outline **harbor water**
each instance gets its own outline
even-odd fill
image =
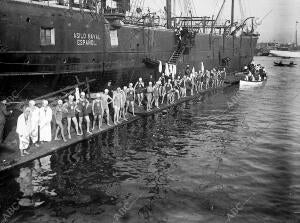
[[[1,173],[0,190],[0,222],[26,222],[35,223],[50,222],[141,223],[145,222],[162,223],[217,223],[225,222],[248,223],[297,223],[300,219],[300,90],[300,61],[296,61],[299,65],[294,68],[273,67],[273,57],[257,57],[254,62],[263,64],[268,72],[268,81],[264,86],[242,90],[237,86],[228,87],[222,92],[214,93],[163,112],[114,129],[64,150],[57,151],[52,154],[5,173]]]

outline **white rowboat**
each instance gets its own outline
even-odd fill
[[[239,87],[240,89],[244,89],[249,88],[262,86],[266,81],[267,80],[261,81],[250,81],[240,80]]]

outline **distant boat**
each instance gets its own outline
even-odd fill
[[[266,81],[268,79],[266,79],[262,81],[250,81],[240,80],[239,87],[241,89],[245,89],[249,88],[262,86]]]
[[[274,50],[270,50],[270,53],[269,54],[276,57],[289,58],[300,58],[300,52],[298,51],[286,51]]]
[[[274,62],[274,66],[287,67],[293,67],[297,65],[298,64],[292,63],[294,62],[286,63],[278,62]]]

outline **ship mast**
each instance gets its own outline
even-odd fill
[[[233,27],[234,21],[234,9],[235,5],[234,7],[235,0],[232,0],[231,11],[231,27]]]
[[[297,20],[296,23],[296,31],[295,44],[297,49],[298,43],[298,37],[297,26],[299,22]]]
[[[171,27],[171,14],[172,10],[171,5],[171,0],[166,0],[166,9],[167,13],[166,11],[167,15],[167,29],[170,29]]]

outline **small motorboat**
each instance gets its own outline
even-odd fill
[[[297,65],[298,64],[293,63],[295,62],[286,63],[282,63],[281,61],[279,62],[274,62],[274,66],[287,67],[293,67]]]
[[[241,89],[249,88],[254,87],[259,87],[265,84],[265,83],[267,79],[260,81],[252,81],[240,80],[239,87]]]

